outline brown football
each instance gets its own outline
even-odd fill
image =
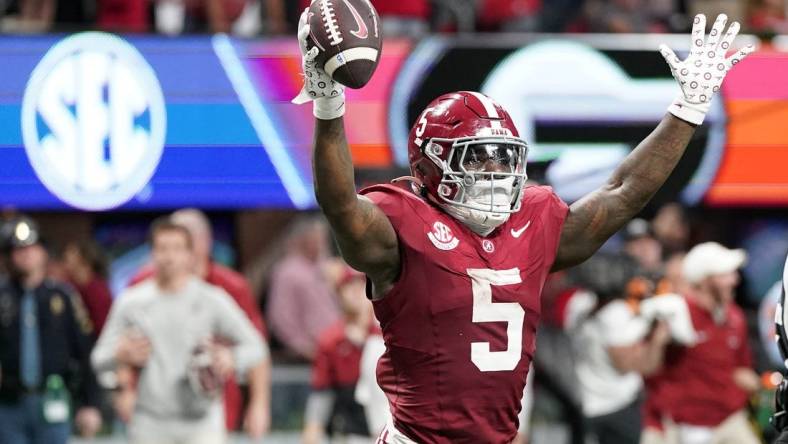
[[[378,14],[369,0],[314,0],[311,4],[309,10],[310,38],[311,44],[318,46],[320,52],[316,59],[318,66],[323,68],[334,80],[350,88],[358,89],[366,85],[374,73],[380,59],[382,48],[382,37]]]

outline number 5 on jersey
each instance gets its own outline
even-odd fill
[[[507,348],[503,351],[490,351],[490,342],[471,342],[471,360],[482,372],[499,371],[513,371],[521,359],[522,347],[522,330],[525,312],[519,303],[513,302],[497,303],[492,301],[492,286],[516,285],[522,282],[518,268],[506,270],[476,269],[467,269],[468,274],[472,281],[473,302],[472,323],[489,322],[507,322]]]

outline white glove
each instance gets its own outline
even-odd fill
[[[300,93],[291,102],[295,104],[302,104],[313,100],[313,112],[316,119],[329,120],[341,117],[345,112],[345,101],[344,86],[336,82],[322,69],[317,66],[315,59],[319,53],[319,48],[315,46],[308,50],[307,41],[310,31],[308,20],[308,7],[300,16],[298,31],[298,40],[302,55],[302,64],[305,83]]]
[[[649,320],[661,319],[667,322],[672,338],[677,342],[684,345],[691,346],[695,344],[698,340],[698,335],[694,328],[686,301],[681,296],[674,294],[665,294],[645,299],[639,304],[640,315]]]
[[[740,29],[739,22],[733,22],[722,39],[720,38],[725,28],[727,17],[724,13],[719,15],[708,37],[705,36],[706,18],[703,14],[698,14],[694,20],[692,35],[693,42],[688,57],[682,62],[669,47],[663,44],[658,48],[670,67],[674,78],[679,82],[682,92],[669,107],[668,111],[678,118],[697,125],[701,124],[710,108],[710,104],[713,94],[719,91],[721,83],[729,70],[755,49],[753,45],[749,45],[730,57],[726,55]]]

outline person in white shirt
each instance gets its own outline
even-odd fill
[[[137,400],[129,427],[129,439],[134,444],[221,444],[226,442],[222,396],[222,382],[234,371],[241,377],[267,355],[267,348],[249,320],[224,290],[206,283],[192,273],[193,250],[189,231],[166,218],[153,222],[150,236],[155,279],[147,280],[128,289],[115,301],[104,329],[92,353],[92,363],[97,372],[112,371],[120,367],[133,368],[137,376]]]
[[[643,385],[642,376],[657,371],[665,345],[670,339],[669,327],[662,321],[652,321],[638,315],[624,298],[627,284],[640,273],[634,259],[620,255],[598,254],[576,270],[577,281],[589,291],[579,291],[573,298],[587,302],[571,304],[577,307],[586,306],[585,312],[570,314],[567,324],[576,354],[576,369],[588,433],[594,436],[599,444],[637,444],[640,438],[641,428],[640,397]]]

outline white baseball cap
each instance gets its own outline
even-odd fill
[[[686,254],[682,264],[682,269],[683,277],[691,284],[698,283],[707,277],[719,274],[728,273],[737,270],[745,264],[747,260],[747,253],[742,249],[729,249],[716,242],[708,242],[697,245]]]

